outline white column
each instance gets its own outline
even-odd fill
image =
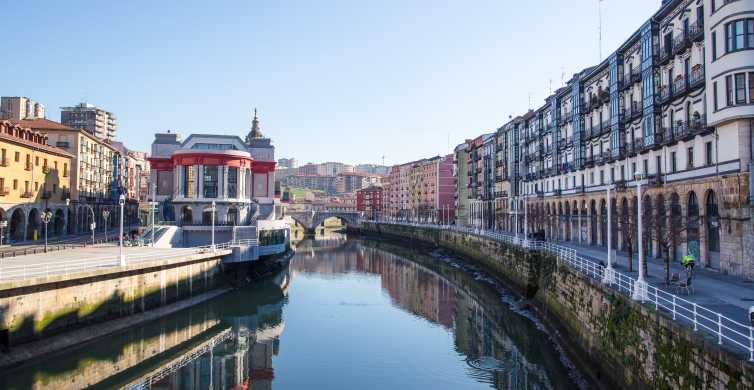
[[[637,229],[638,233],[638,239],[637,237],[639,256],[639,274],[638,278],[634,284],[634,289],[632,299],[644,301],[647,299],[647,284],[645,280],[643,261],[644,263],[643,238],[642,211],[641,175],[637,173],[635,177],[637,184],[637,209],[638,215],[637,217],[638,225]]]
[[[612,179],[610,184],[607,185],[606,195],[607,199],[607,246],[608,250],[607,259],[607,266],[604,273],[603,278],[603,283],[610,284],[615,283],[614,271],[612,265],[612,258],[611,221],[611,201],[610,192],[612,184]]]

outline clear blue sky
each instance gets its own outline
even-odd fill
[[[295,157],[300,161],[380,162],[384,153],[388,165],[447,152],[463,140],[497,128],[511,115],[526,112],[530,93],[535,107],[549,94],[549,79],[555,89],[575,72],[598,62],[598,0],[498,1],[272,1],[258,2],[152,1],[1,1],[4,39],[0,75],[0,96],[29,96],[47,105],[49,119],[59,120],[59,107],[85,100],[116,113],[119,121],[119,138],[133,149],[148,150],[154,133],[174,129],[186,136],[193,132],[245,135],[250,125],[252,107],[259,107],[264,134],[273,138],[279,157]],[[603,7],[603,53],[610,53],[659,8],[661,0],[605,0]]]

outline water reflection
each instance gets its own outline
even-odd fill
[[[364,243],[350,239],[346,244],[330,247],[328,251],[317,252],[316,256],[306,255],[298,256],[291,266],[293,271],[313,274],[330,275],[361,273],[379,275],[382,288],[395,306],[453,332],[456,350],[465,356],[469,375],[479,381],[500,389],[560,388],[574,385],[572,374],[562,363],[560,354],[534,319],[527,313],[516,312],[505,302],[513,299],[503,288],[474,267],[440,254],[431,257],[386,244]],[[312,242],[313,249],[321,246]],[[400,252],[400,256],[391,252]]]
[[[437,253],[430,256],[387,244],[333,238],[301,241],[289,269],[260,284],[226,294],[190,308],[29,365],[0,373],[0,388],[20,389],[35,388],[73,389],[77,388],[236,389],[358,388],[363,389],[404,388],[460,389],[465,388],[529,389],[572,388],[574,383],[549,339],[526,314],[511,310],[505,290],[478,270]]]

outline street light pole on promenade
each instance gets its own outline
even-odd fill
[[[632,297],[634,300],[645,301],[647,298],[647,284],[645,280],[644,269],[643,265],[644,261],[643,244],[642,208],[642,199],[641,186],[642,174],[636,172],[635,177],[637,188],[637,209],[638,215],[637,217],[638,225],[637,229],[638,233],[637,243],[638,241],[639,263],[639,275],[634,284],[634,289]]]

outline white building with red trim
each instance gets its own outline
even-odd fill
[[[213,200],[216,205],[215,225],[243,226],[253,224],[256,219],[274,219],[274,198],[275,166],[274,147],[269,139],[262,135],[255,109],[251,130],[244,140],[237,136],[202,134],[192,134],[183,142],[179,134],[171,132],[156,134],[149,160],[151,165],[151,193],[160,204],[160,215],[162,220],[176,222],[179,226],[208,225],[212,222],[210,209]]]

